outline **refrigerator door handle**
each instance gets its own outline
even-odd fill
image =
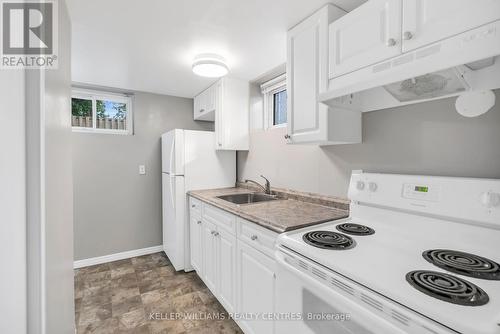
[[[171,202],[171,206],[175,211],[175,198],[174,187],[173,183],[175,182],[175,177],[171,176],[170,175],[169,180],[170,194],[172,195],[170,196]]]
[[[176,175],[177,171],[175,170],[176,166],[175,159],[175,135],[174,138],[172,141],[170,148],[170,172],[172,175]]]

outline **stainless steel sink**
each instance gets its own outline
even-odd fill
[[[262,202],[275,200],[277,199],[275,196],[261,193],[242,193],[238,194],[233,194],[229,195],[217,196],[217,198],[236,204],[240,205],[241,204],[248,204]]]

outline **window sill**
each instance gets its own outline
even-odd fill
[[[124,135],[132,135],[134,134],[127,130],[103,129],[86,128],[80,127],[72,127],[72,132],[79,133],[86,133],[103,134]]]

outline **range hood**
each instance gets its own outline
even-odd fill
[[[359,111],[370,111],[458,95],[467,92],[479,90],[487,90],[500,88],[500,20],[489,24],[403,54],[393,58],[329,80],[329,90],[319,95],[319,101],[331,106],[340,106]]]

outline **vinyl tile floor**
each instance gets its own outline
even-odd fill
[[[165,254],[162,252],[83,268],[75,270],[75,319],[78,334],[91,333],[108,334],[127,333],[142,334],[225,333],[223,334],[243,333],[200,279],[195,272],[188,273],[176,272]]]

